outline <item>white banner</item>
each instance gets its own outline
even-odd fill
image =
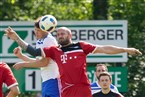
[[[100,45],[112,45],[124,47],[127,47],[127,21],[125,20],[106,21],[97,21],[93,20],[95,21],[58,21],[58,27],[56,28],[63,26],[70,28],[72,32],[73,36],[72,38],[74,42],[81,41],[85,41],[89,42],[93,44]],[[13,49],[17,46],[17,43],[16,43],[5,36],[3,36],[4,32],[4,28],[5,29],[9,26],[11,26],[20,36],[23,39],[30,44],[30,45],[35,46],[35,42],[36,40],[34,35],[32,32],[33,28],[34,30],[33,24],[34,26],[33,22],[0,22],[0,59],[8,63],[14,63],[20,61],[13,53]],[[109,55],[103,54],[99,54],[91,55],[93,54],[88,55],[87,60],[87,62],[91,63],[94,62],[127,62],[127,53],[121,53],[123,54]],[[55,32],[51,33],[55,36],[56,34]]]

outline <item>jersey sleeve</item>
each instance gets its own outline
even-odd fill
[[[42,52],[43,56],[47,58],[48,56],[48,58],[52,58],[53,60],[53,54],[54,56],[53,50],[53,46],[51,47],[46,47],[42,49]]]
[[[83,49],[84,53],[88,54],[93,52],[95,50],[96,46],[90,43],[84,42],[81,41],[80,44],[81,48]]]
[[[17,81],[14,76],[13,73],[8,65],[5,65],[3,69],[4,69],[3,77],[4,79],[4,83],[7,85],[8,89],[16,85],[18,85]]]

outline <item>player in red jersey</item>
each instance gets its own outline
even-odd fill
[[[10,91],[6,97],[14,97],[18,96],[19,92],[18,84],[11,70],[7,64],[5,63],[0,62],[0,97],[3,97],[2,88],[3,83],[5,83],[7,86],[9,90],[10,88]]]
[[[61,82],[62,86],[61,92],[62,97],[92,97],[91,93],[90,84],[90,83],[86,74],[86,58],[89,53],[97,53],[116,54],[126,52],[132,55],[135,54],[142,54],[138,49],[132,48],[126,48],[113,46],[107,45],[103,46],[97,45],[98,46],[85,42],[81,42],[73,43],[71,37],[72,39],[72,35],[71,30],[65,27],[59,27],[61,28],[57,29],[57,39],[60,46],[53,46],[49,48],[44,48],[43,50],[39,49],[35,50],[35,51],[31,49],[31,47],[23,41],[21,41],[18,37],[17,42],[24,48],[26,48],[27,53],[31,52],[35,53],[36,56],[43,56],[43,58],[42,59],[35,62],[24,62],[16,63],[14,66],[15,69],[20,69],[24,67],[34,67],[43,66],[49,62],[49,58],[53,59],[58,64],[60,75]],[[7,36],[12,38],[13,33],[9,31],[5,31]]]

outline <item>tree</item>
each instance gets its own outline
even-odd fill
[[[92,19],[92,2],[87,1],[69,0],[50,0],[17,0],[2,0],[4,1],[0,1],[0,9],[1,7],[0,16],[0,20],[15,20],[24,21],[33,20],[42,15],[48,14],[52,14],[53,15],[59,20],[85,20]]]
[[[108,6],[108,0],[93,0],[93,19],[96,20],[107,20]]]
[[[114,0],[110,0],[109,5],[109,13],[107,14],[111,15],[107,18],[110,18],[114,20],[122,19],[124,20],[128,20],[128,46],[130,47],[134,47],[138,48],[142,51],[143,55],[143,56],[136,57],[132,56],[129,56],[129,61],[126,63],[128,68],[128,84],[129,82],[128,91],[130,92],[125,93],[125,97],[144,97],[145,93],[144,91],[145,87],[145,76],[144,78],[145,72],[145,61],[144,57],[145,50],[144,52],[145,46],[145,30],[144,32],[145,26],[144,27],[145,23],[145,2],[142,0],[135,1],[131,1],[127,2],[129,0],[122,0],[118,1]]]
[[[145,72],[145,54],[145,44],[145,14],[145,1],[143,0],[1,0],[0,3],[0,21],[12,20],[15,21],[28,21],[33,20],[42,15],[49,14],[50,14],[54,15],[57,19],[58,20],[97,20],[95,19],[100,20],[104,19],[105,20],[128,20],[128,46],[130,47],[134,47],[138,48],[142,51],[143,55],[138,57],[130,56],[129,57],[129,61],[126,63],[128,68],[128,84],[129,82],[128,91],[130,92],[124,93],[125,97],[144,97],[145,93],[144,91],[145,87],[145,76],[144,78]]]

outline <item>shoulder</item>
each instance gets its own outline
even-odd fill
[[[45,38],[45,39],[49,39],[50,40],[51,39],[56,40],[51,34],[50,32]]]
[[[93,94],[93,97],[96,97],[94,96],[99,97],[101,94],[102,96],[102,91],[100,91],[98,92]]]
[[[92,49],[96,48],[96,45],[93,44],[88,42],[83,41],[79,41],[79,43],[81,47],[82,48],[87,49],[91,49],[94,48]]]
[[[99,86],[97,81],[91,84],[91,90],[92,94],[96,93],[101,91],[101,87]]]
[[[118,90],[116,86],[112,84],[110,86],[111,90],[112,90],[116,92],[118,92]]]
[[[77,43],[84,44],[92,44],[84,41],[80,41]]]
[[[52,33],[50,33],[42,39],[45,41],[46,40],[55,41],[57,40],[50,34]],[[48,42],[49,42],[50,41],[48,41]]]
[[[2,62],[0,62],[0,66],[3,66],[4,63]]]
[[[47,50],[50,49],[51,50],[59,48],[58,46],[50,46],[42,48],[46,50],[47,48]]]
[[[121,93],[112,91],[110,92],[118,97],[124,97]]]
[[[93,82],[92,84],[91,82],[91,87],[97,87],[98,86],[97,82]]]
[[[57,45],[57,42],[55,38],[50,34],[48,34],[44,39],[44,44],[47,44],[45,43],[52,45],[50,44],[54,45]]]
[[[0,68],[7,69],[9,69],[9,67],[6,63],[0,62]]]
[[[82,47],[95,47],[97,46],[93,44],[88,42],[83,41],[79,41],[79,43],[81,46]]]
[[[46,46],[48,47],[44,47],[43,50],[44,52],[48,52],[52,53],[56,51],[60,50],[59,46]]]
[[[0,66],[7,65],[6,63],[2,62],[0,62]]]
[[[8,83],[7,84],[8,87],[11,83],[11,81],[17,82],[16,81],[16,80],[10,67],[5,63],[0,63],[0,68],[1,70],[0,71],[3,77],[3,78],[4,83]]]
[[[112,84],[110,86],[111,88],[115,88],[116,86]]]

